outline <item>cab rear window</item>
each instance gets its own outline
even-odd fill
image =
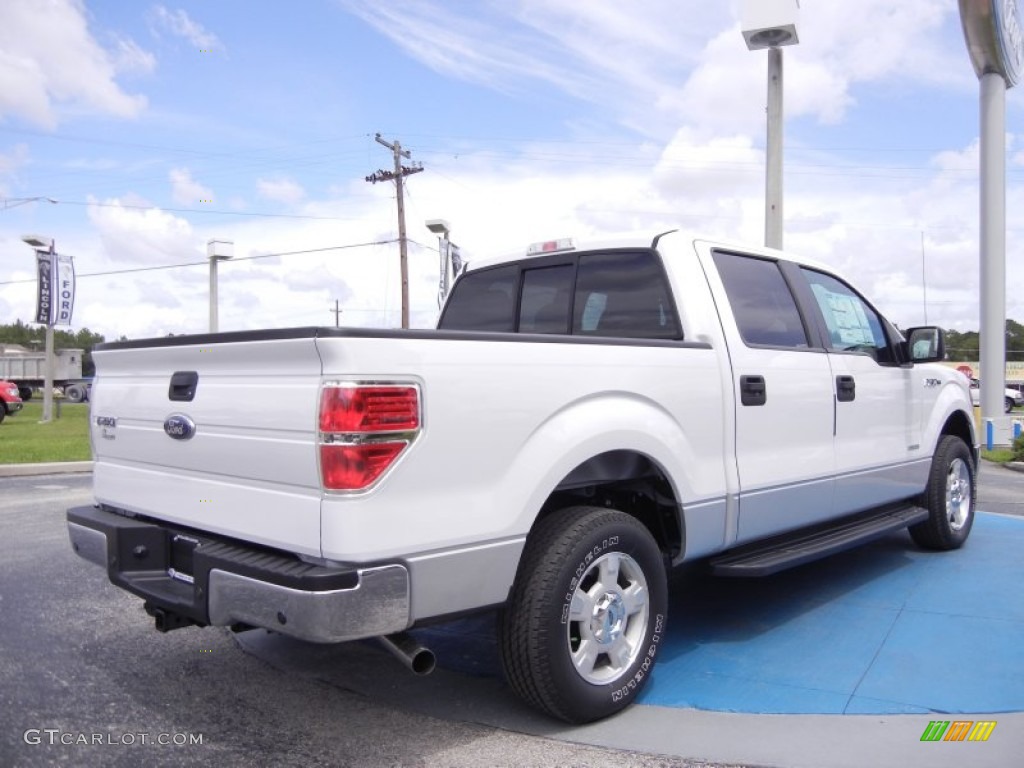
[[[457,282],[439,324],[441,329],[594,336],[618,338],[681,339],[682,332],[668,283],[659,256],[652,250],[618,250],[559,255],[550,259],[533,260],[467,273]]]
[[[500,332],[511,332],[515,330],[515,307],[519,276],[519,268],[513,265],[467,273],[459,279],[447,304],[439,327],[454,330],[470,330]]]

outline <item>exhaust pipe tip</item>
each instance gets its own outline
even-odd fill
[[[430,674],[436,668],[436,658],[434,653],[421,645],[411,636],[403,632],[377,638],[381,645],[399,659],[409,669],[416,675],[423,676]]]

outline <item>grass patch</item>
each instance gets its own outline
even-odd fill
[[[0,464],[12,464],[92,460],[92,455],[89,440],[89,408],[87,403],[60,403],[60,419],[57,418],[57,401],[53,405],[53,420],[46,424],[39,423],[42,413],[42,402],[34,400],[26,403],[21,411],[12,416],[8,415],[0,425]]]
[[[1010,448],[996,448],[989,450],[982,448],[981,453],[981,457],[986,460],[996,463],[1003,464],[1014,460],[1014,451]]]

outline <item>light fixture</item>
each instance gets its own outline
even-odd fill
[[[744,0],[741,21],[741,30],[749,50],[758,50],[798,44],[799,0]]]

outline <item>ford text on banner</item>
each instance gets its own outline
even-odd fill
[[[56,289],[54,300],[53,324],[70,326],[74,303],[75,293],[75,276],[72,256],[54,255],[54,285]]]
[[[48,325],[52,322],[54,305],[53,286],[53,263],[55,255],[49,251],[37,250],[37,284],[38,288],[36,322],[41,324]]]

